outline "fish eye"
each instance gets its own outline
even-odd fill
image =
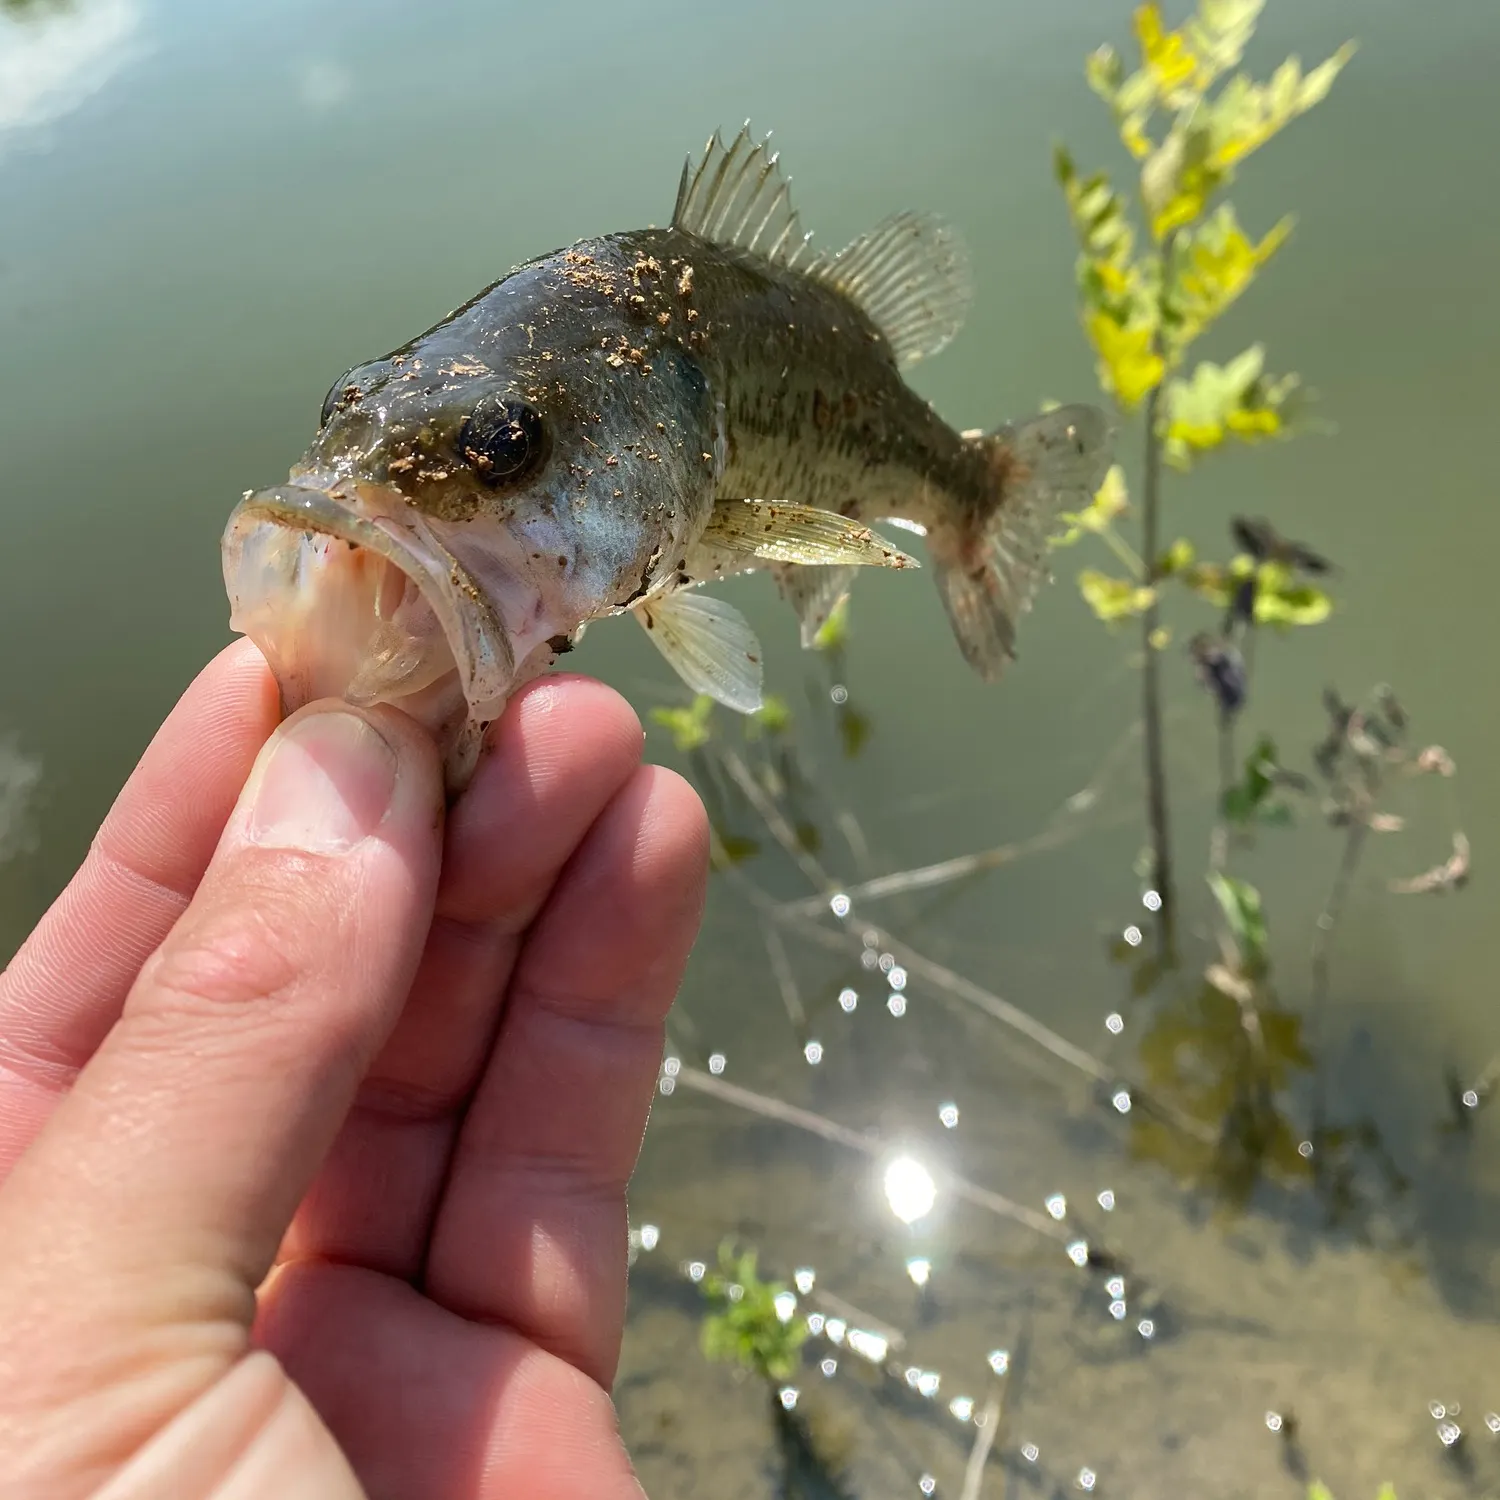
[[[542,416],[534,407],[520,400],[487,395],[478,404],[461,428],[458,444],[460,451],[484,483],[492,487],[516,483],[536,469],[545,457],[546,431]]]

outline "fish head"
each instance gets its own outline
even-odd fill
[[[722,419],[695,359],[622,311],[620,298],[577,286],[546,261],[514,273],[402,350],[352,369],[327,392],[317,435],[284,484],[244,495],[224,532],[222,554],[233,628],[256,641],[277,677],[285,713],[327,696],[359,705],[394,704],[425,724],[440,742],[450,791],[468,781],[484,731],[516,688],[552,664],[591,619],[618,611],[665,585],[708,516],[724,461]]]

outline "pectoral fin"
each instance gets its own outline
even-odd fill
[[[762,706],[762,667],[760,643],[748,622],[731,604],[695,590],[678,590],[635,606],[632,611],[664,657],[688,687],[742,713],[753,713]]]

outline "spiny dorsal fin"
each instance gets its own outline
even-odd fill
[[[685,162],[671,224],[711,242],[762,256],[771,263],[801,270],[829,284],[854,301],[884,334],[899,365],[910,365],[943,349],[960,330],[972,299],[972,281],[966,249],[958,233],[935,216],[913,213],[895,214],[836,254],[813,255],[790,196],[790,179],[781,171],[778,154],[769,151],[769,136],[754,142],[748,120],[727,147],[718,132],[709,140],[701,163]]]
[[[748,120],[727,148],[717,131],[708,143],[702,160],[695,169],[690,157],[684,165],[671,225],[717,244],[755,253],[776,264],[794,267],[807,252],[811,234],[803,232],[789,196],[790,180],[780,171],[779,155],[768,151],[769,135],[760,142],[752,141]]]
[[[966,249],[959,233],[935,216],[907,212],[893,216],[857,238],[836,256],[823,258],[807,269],[817,278],[837,288],[857,304],[884,334],[899,365],[908,366],[943,349],[960,330],[972,301],[973,283]]]
[[[688,687],[740,712],[753,713],[762,706],[762,675],[761,648],[753,629],[737,609],[721,600],[693,590],[678,590],[635,605],[631,610],[662,654]]]

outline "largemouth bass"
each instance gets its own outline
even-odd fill
[[[761,648],[741,613],[700,586],[766,567],[798,613],[807,646],[863,567],[916,565],[868,524],[885,518],[924,535],[939,592],[963,657],[989,681],[1013,658],[1017,625],[1046,576],[1047,536],[1060,511],[1086,507],[1110,463],[1108,423],[1096,407],[1069,405],[987,433],[955,431],[905,383],[902,370],[942,349],[959,330],[972,295],[968,262],[957,234],[933,217],[899,213],[837,253],[813,253],[776,157],[745,129],[727,146],[716,134],[697,165],[685,165],[670,226],[591,238],[520,266],[400,350],[350,370],[326,395],[318,433],[285,484],[244,496],[223,534],[223,563],[234,628],[258,642],[280,683],[284,712],[323,696],[403,707],[438,736],[450,791],[469,780],[483,733],[514,691],[576,645],[590,620],[631,613],[688,686],[744,713],[761,704]]]

